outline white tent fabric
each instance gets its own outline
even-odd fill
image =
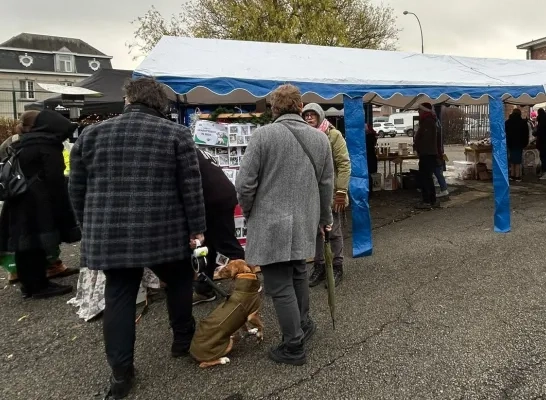
[[[546,101],[544,86],[546,82],[546,61],[508,60],[448,56],[289,44],[234,41],[172,37],[164,37],[135,71],[136,75],[155,76],[167,84],[178,94],[185,95],[184,101],[190,104],[251,103],[268,95],[276,84],[286,82],[305,84],[304,90],[307,94],[305,101],[315,101],[313,94],[319,94],[321,103],[342,104],[342,94],[351,95],[356,91],[365,92],[364,101],[402,108],[419,96],[418,102],[431,101],[435,103],[464,104],[483,104],[488,102],[488,95],[472,89],[486,87],[507,102],[517,104],[534,104]],[[317,86],[326,84],[335,85],[340,89],[336,92],[326,93]]]
[[[546,61],[508,60],[460,57],[291,44],[230,41],[205,39],[164,37],[135,71],[134,76],[152,76],[169,87],[172,98],[185,105],[198,104],[251,104],[268,96],[279,84],[290,83],[297,85],[304,95],[303,101],[327,104],[343,104],[344,109],[346,138],[351,159],[352,171],[349,191],[352,205],[353,256],[364,256],[372,253],[371,223],[368,200],[369,180],[367,168],[363,103],[409,108],[424,102],[455,104],[489,104],[493,159],[493,181],[495,193],[494,227],[497,232],[510,232],[510,204],[503,102],[529,105],[546,102]]]

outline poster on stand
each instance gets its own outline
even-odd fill
[[[200,120],[196,122],[194,133],[194,140],[196,144],[201,145],[214,146],[227,147],[229,143],[227,125],[204,120]]]

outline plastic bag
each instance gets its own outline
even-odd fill
[[[9,273],[13,274],[16,273],[16,267],[14,255],[13,253],[2,253],[4,254],[0,254],[0,266],[4,269]]]

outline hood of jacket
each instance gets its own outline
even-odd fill
[[[319,104],[315,103],[309,103],[303,108],[302,115],[309,111],[313,111],[314,112],[318,115],[319,119],[318,123],[319,125],[322,123],[325,118],[325,113],[321,106]]]
[[[27,134],[39,133],[45,137],[51,136],[62,142],[69,138],[78,128],[78,124],[73,122],[72,122],[57,112],[50,110],[44,110],[39,113],[31,130],[26,134],[21,136],[21,141],[23,141]],[[30,135],[29,138],[30,138],[37,135]]]

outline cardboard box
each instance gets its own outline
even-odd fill
[[[398,182],[395,176],[392,175],[388,175],[385,179],[384,185],[384,189],[388,191],[392,191],[397,189],[398,187]]]

